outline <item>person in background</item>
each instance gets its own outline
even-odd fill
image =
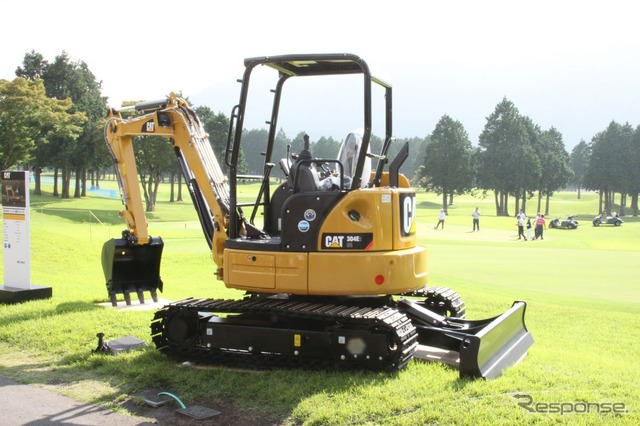
[[[526,232],[527,238],[524,240],[531,239],[532,228],[531,219],[532,218],[527,217],[526,220]]]
[[[444,225],[446,217],[446,213],[445,209],[441,209],[441,211],[439,215],[439,219],[437,224],[435,228],[433,229],[438,229],[439,226],[442,225],[442,229],[444,229]]]
[[[540,214],[536,219],[536,226],[535,231],[536,235],[534,239],[540,238],[541,240],[545,239],[543,237],[543,231],[545,227],[546,229],[546,222],[544,216],[544,214]]]
[[[525,218],[523,214],[518,214],[517,218],[518,234],[518,240],[522,239],[527,240],[527,238],[524,233],[525,222]]]
[[[479,226],[480,214],[479,209],[477,206],[472,214],[473,220],[473,231],[471,232],[477,231],[475,230],[479,231]]]

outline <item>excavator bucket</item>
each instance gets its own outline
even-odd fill
[[[162,291],[162,281],[160,277],[160,265],[163,247],[163,240],[159,237],[154,237],[149,244],[141,245],[131,244],[129,239],[124,238],[108,240],[103,246],[102,253],[102,264],[109,296],[113,306],[117,306],[117,294],[123,294],[126,304],[131,305],[130,293],[136,293],[140,303],[144,303],[144,292],[149,291],[154,302],[158,301],[157,290]]]
[[[406,314],[413,320],[419,335],[419,346],[414,358],[442,362],[458,367],[461,377],[467,377],[491,379],[500,375],[504,369],[519,362],[527,353],[528,349],[533,343],[533,339],[523,322],[527,303],[518,301],[506,312],[494,318],[473,321],[441,316],[408,299],[400,299],[398,303]]]

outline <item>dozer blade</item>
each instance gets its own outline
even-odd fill
[[[110,300],[113,306],[117,306],[117,294],[123,294],[126,304],[131,305],[130,293],[136,293],[140,303],[144,303],[144,292],[149,291],[154,302],[158,301],[157,290],[162,291],[162,281],[160,277],[160,265],[163,247],[163,240],[159,237],[154,237],[149,244],[142,245],[130,244],[129,240],[125,238],[107,240],[103,246],[102,253],[102,265]]]
[[[401,299],[397,302],[401,308],[412,320],[418,331],[420,345],[414,357],[420,359],[441,361],[455,366],[459,369],[460,377],[467,377],[491,379],[500,375],[506,368],[519,362],[526,354],[534,339],[525,327],[524,318],[527,303],[518,301],[506,312],[494,318],[472,321],[440,316],[407,299]]]

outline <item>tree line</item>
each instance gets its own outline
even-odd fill
[[[412,154],[402,167],[402,172],[412,180],[413,185],[442,195],[442,208],[447,209],[456,195],[471,194],[481,197],[493,194],[497,216],[508,216],[527,208],[527,203],[536,202],[535,210],[548,214],[550,199],[554,192],[573,184],[579,197],[582,189],[599,191],[601,211],[612,212],[615,208],[615,194],[619,194],[618,209],[622,215],[628,206],[635,217],[638,213],[638,194],[640,190],[640,126],[635,129],[629,124],[619,124],[614,121],[588,143],[583,140],[568,155],[560,132],[554,128],[543,130],[505,97],[489,116],[476,146],[472,145],[463,124],[445,114],[426,137],[403,138],[396,142],[388,155],[392,158],[404,142],[409,142]],[[64,198],[85,196],[89,180],[91,188],[99,186],[100,176],[113,168],[103,134],[108,99],[101,94],[101,84],[83,61],[72,61],[64,51],[50,63],[36,51],[27,52],[12,81],[0,80],[0,167],[4,170],[19,166],[27,167],[35,173],[35,194],[41,194],[40,174],[44,169],[54,173],[53,195]],[[146,137],[145,143],[134,144],[147,210],[154,211],[159,183],[167,180],[171,183],[170,201],[182,201],[180,172],[175,157],[166,140],[158,137]],[[267,129],[245,129],[245,143],[239,166],[241,173],[262,175],[262,155],[267,138]],[[224,169],[223,160],[230,118],[205,106],[197,106],[196,110]],[[274,159],[285,158],[288,152],[299,152],[303,146],[304,129],[290,139],[282,129],[277,133]],[[323,136],[312,142],[312,154],[318,158],[337,158],[341,141]],[[372,136],[371,152],[379,152],[383,142],[380,137]],[[515,211],[509,212],[510,200],[515,201]],[[283,178],[281,172],[276,170],[273,176]],[[75,177],[75,187],[71,190],[71,177]]]
[[[489,117],[479,137],[478,146],[473,147],[462,124],[446,115],[439,120],[426,145],[424,159],[415,179],[419,185],[443,195],[442,208],[453,202],[453,196],[468,193],[485,195],[489,192],[493,193],[497,216],[511,216],[508,207],[509,196],[515,199],[513,216],[521,209],[527,211],[527,201],[536,201],[535,211],[549,214],[550,198],[554,192],[572,186],[577,192],[578,199],[582,189],[597,191],[599,195],[599,213],[610,214],[614,212],[625,215],[627,206],[634,216],[638,216],[638,194],[640,190],[640,126],[634,128],[628,123],[623,125],[612,121],[606,129],[596,134],[589,144],[583,140],[573,148],[571,154],[567,153],[561,133],[553,127],[544,131],[528,117],[521,114],[512,102],[504,98]],[[617,193],[619,197],[618,203],[613,202]]]

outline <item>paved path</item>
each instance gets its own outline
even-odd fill
[[[0,423],[4,426],[14,426],[35,425],[40,426],[60,424],[91,426],[126,426],[149,425],[153,424],[153,419],[134,417],[123,415],[63,396],[36,386],[20,384],[0,375]]]

